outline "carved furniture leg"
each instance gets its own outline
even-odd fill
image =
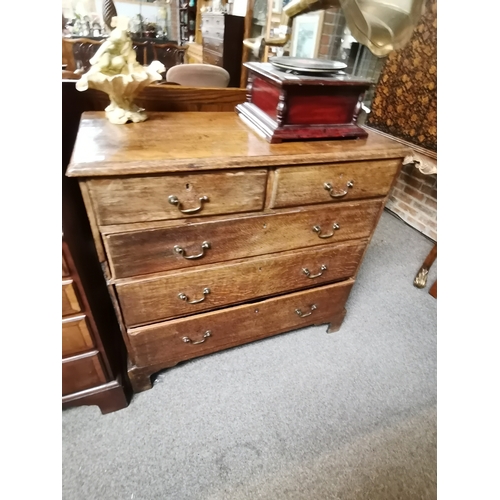
[[[437,280],[436,280],[429,290],[429,294],[435,298],[436,300],[437,298]]]
[[[151,389],[153,386],[151,381],[151,377],[152,373],[143,369],[133,366],[128,368],[128,376],[130,380],[134,394],[140,392]]]
[[[436,259],[437,255],[437,243],[436,243],[426,258],[422,266],[415,277],[413,283],[415,287],[420,288],[424,288],[427,282],[428,273],[430,268]]]
[[[346,314],[346,309],[344,309],[332,319],[327,330],[327,333],[332,333],[337,332],[340,328],[343,322],[344,318]]]

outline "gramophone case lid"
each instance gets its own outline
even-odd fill
[[[268,60],[274,67],[281,68],[285,68],[301,72],[310,72],[330,73],[339,71],[346,68],[347,64],[337,61],[326,60],[311,58],[305,58],[287,56],[273,57]]]
[[[330,69],[327,74],[321,70],[318,72],[299,73],[292,69],[283,67],[279,69],[269,62],[265,63],[261,62],[250,62],[244,64],[249,70],[271,82],[280,86],[342,86],[350,86],[354,85],[361,86],[368,88],[373,82],[367,79],[362,79],[358,77],[353,77],[340,71],[333,72]]]

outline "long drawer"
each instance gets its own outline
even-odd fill
[[[63,396],[104,384],[108,381],[99,355],[98,350],[84,354],[62,360],[62,394]]]
[[[374,227],[383,203],[380,199],[356,202],[346,202],[329,206],[321,206],[276,213],[240,216],[236,218],[225,218],[221,220],[187,221],[182,225],[119,233],[103,234],[114,279],[121,278],[232,260],[343,241],[368,237]]]
[[[129,332],[132,362],[138,367],[159,364],[175,364],[182,361],[309,325],[328,323],[343,310],[354,280],[350,279],[342,282],[261,301],[175,320]]]
[[[220,54],[216,52],[214,52],[204,47],[203,52],[203,62],[207,64],[210,64],[222,67],[223,65],[223,55]]]
[[[232,171],[209,173],[185,174],[162,176],[115,178],[103,178],[91,179],[88,183],[90,194],[97,213],[98,223],[103,225],[175,219],[180,219],[196,215],[200,216],[255,211],[263,209],[266,185],[267,170]]]
[[[63,319],[62,324],[62,356],[65,357],[81,353],[94,347],[94,343],[85,315],[82,314],[77,316]]]
[[[223,54],[223,47],[224,43],[223,40],[218,38],[204,37],[203,40],[203,46],[204,50],[207,49],[221,55]]]
[[[186,315],[194,314],[223,306],[311,287],[316,285],[348,278],[354,275],[366,246],[366,240],[342,243],[282,253],[219,264],[204,266],[193,269],[171,272],[164,276],[130,281],[116,284],[116,289],[120,302],[123,317],[128,327],[134,327]]]
[[[271,201],[271,208],[285,207],[370,198],[386,195],[389,191],[395,176],[401,164],[401,159],[391,160],[337,163],[329,165],[280,168],[276,170]]]

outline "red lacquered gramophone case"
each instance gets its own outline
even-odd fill
[[[302,73],[291,70],[279,69],[270,63],[257,63],[251,62],[243,64],[248,68],[249,74],[247,88],[247,102],[237,106],[236,110],[246,123],[272,143],[293,140],[348,138],[359,138],[368,136],[367,132],[356,124],[364,95],[371,85],[371,81],[356,79],[346,74]]]

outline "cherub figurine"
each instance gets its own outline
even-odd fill
[[[109,37],[100,47],[94,56],[90,59],[91,67],[89,71],[83,75],[76,85],[77,90],[82,91],[93,88],[106,92],[109,96],[111,103],[105,109],[107,118],[114,124],[123,124],[128,121],[139,122],[148,119],[142,109],[134,104],[133,100],[143,88],[151,83],[162,79],[161,73],[166,71],[165,66],[158,61],[153,61],[148,67],[144,67],[137,62],[135,52],[128,31],[129,19],[124,17],[117,16],[112,18],[111,24],[115,29],[110,33]]]

